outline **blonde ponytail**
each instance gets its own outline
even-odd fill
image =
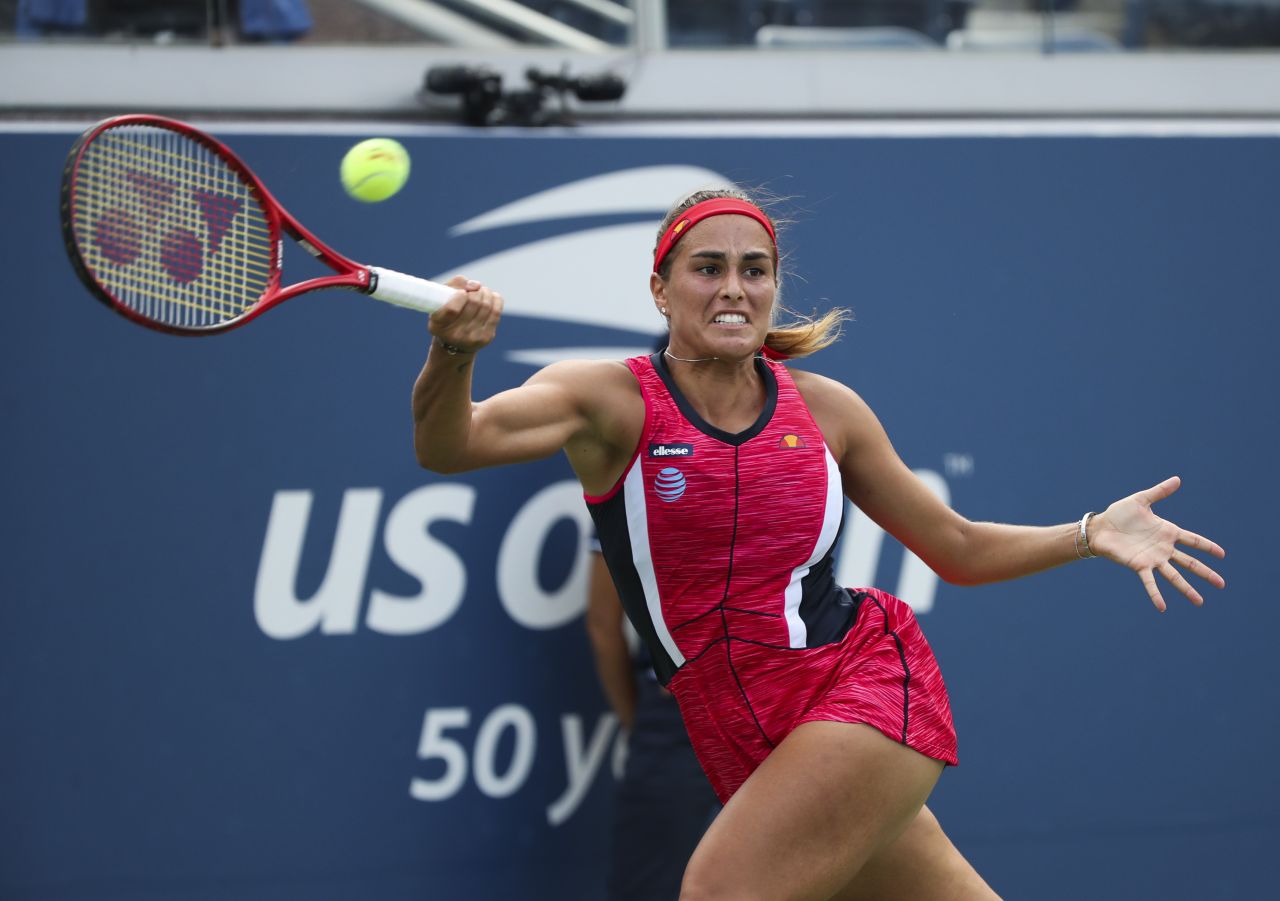
[[[850,312],[843,308],[835,308],[820,316],[803,316],[791,313],[796,318],[770,328],[765,340],[765,347],[784,358],[800,358],[810,355],[835,343],[841,336],[844,323],[852,318]],[[790,313],[780,306],[779,310]]]

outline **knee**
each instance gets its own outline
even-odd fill
[[[680,890],[679,901],[748,901],[765,900],[751,890],[736,884],[721,871],[714,870],[698,862],[696,855],[686,868]]]
[[[936,817],[929,808],[926,803],[920,809],[913,821],[910,828],[919,828],[923,833],[931,835],[942,835],[943,831],[941,825]]]
[[[719,897],[715,892],[715,887],[706,877],[696,862],[691,860],[686,867],[681,884],[680,890],[679,901],[705,901]]]

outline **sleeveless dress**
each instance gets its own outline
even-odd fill
[[[627,614],[649,650],[657,676],[675,695],[697,757],[721,800],[726,802],[763,760],[796,726],[812,720],[863,723],[931,758],[956,764],[956,740],[946,690],[935,659],[907,603],[875,588],[849,589],[835,583],[833,557],[843,518],[844,498],[838,466],[785,366],[759,357],[755,364],[766,388],[766,403],[756,422],[740,433],[727,433],[705,422],[679,392],[661,354],[627,360],[645,401],[645,422],[634,456],[616,485],[603,496],[586,495],[604,555]]]

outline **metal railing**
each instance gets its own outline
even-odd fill
[[[1280,47],[1280,0],[629,0],[277,0],[269,5],[259,0],[0,0],[0,34],[23,40],[119,42],[174,44],[287,43],[328,44],[424,43],[463,48],[499,50],[524,47],[550,47],[586,53],[605,53],[622,47],[652,51],[688,48],[899,50],[1086,52],[1173,48],[1207,49]]]

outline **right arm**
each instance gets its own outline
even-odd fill
[[[617,374],[609,374],[618,364],[595,361],[564,361],[547,366],[522,385],[478,402],[472,401],[472,376],[477,353],[494,339],[503,304],[502,296],[477,283],[458,277],[448,283],[459,291],[431,316],[429,326],[433,338],[428,357],[414,385],[412,401],[415,451],[419,465],[436,472],[449,473],[545,458],[566,447],[579,477],[592,482],[597,466],[612,465],[615,454],[598,452],[611,446],[610,435],[617,428],[610,411],[620,405],[609,389],[618,382]]]
[[[508,390],[480,402],[471,401],[471,384],[475,354],[449,354],[436,339],[413,389],[414,442],[417,460],[424,468],[441,473],[454,473],[485,467],[545,458],[564,447],[574,436],[587,430],[588,420],[563,364],[554,364],[538,373],[520,387]]]

